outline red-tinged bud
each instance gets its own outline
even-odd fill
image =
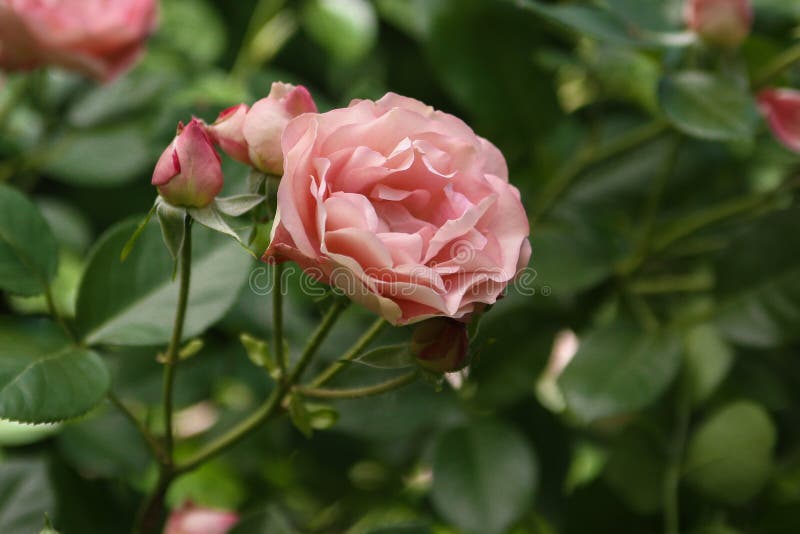
[[[688,0],[685,6],[685,15],[688,26],[706,42],[715,45],[730,48],[734,48],[740,45],[747,37],[751,30],[753,19],[753,12],[749,0]]]
[[[195,506],[192,502],[188,502],[171,513],[164,530],[164,534],[226,534],[239,520],[237,514],[229,511],[212,509]]]
[[[253,104],[244,121],[243,132],[248,148],[250,160],[253,166],[265,173],[279,175],[283,174],[283,154],[281,144],[281,138],[284,130],[289,122],[294,118],[305,113],[315,113],[317,109],[312,97],[305,87],[276,82],[271,87],[269,95]]]
[[[223,176],[220,157],[216,151],[203,122],[193,118],[188,125],[179,124],[176,137],[163,153],[156,164],[151,183],[157,187],[161,196],[168,202],[175,206],[202,208],[211,203],[223,188]]]
[[[425,369],[437,373],[446,373],[458,371],[466,365],[469,343],[466,324],[449,318],[439,317],[422,321],[415,327],[412,337],[411,347],[419,365]]]
[[[800,152],[800,91],[788,89],[769,89],[761,92],[758,97],[759,108],[766,118],[775,137],[788,148],[796,152]]]
[[[245,139],[243,130],[246,118],[249,108],[246,104],[240,104],[222,111],[214,123],[208,130],[213,139],[227,155],[235,160],[247,165],[251,165],[247,143]]]

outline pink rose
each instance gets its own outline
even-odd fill
[[[238,521],[238,517],[234,512],[198,507],[187,501],[181,508],[172,511],[165,527],[164,534],[226,534]]]
[[[761,92],[758,97],[759,107],[767,119],[773,133],[780,142],[793,151],[800,152],[800,91],[788,89],[769,89]]]
[[[705,41],[716,45],[733,48],[738,46],[746,39],[750,32],[753,20],[753,13],[749,0],[688,0],[685,6],[685,16],[688,26]]]
[[[416,100],[389,93],[378,101],[355,100],[346,108],[319,114],[305,114],[290,122],[281,139],[286,168],[278,191],[278,211],[271,243],[263,258],[293,259],[310,275],[340,288],[353,299],[398,325],[437,316],[466,319],[472,311],[496,301],[509,283],[530,259],[529,224],[517,189],[509,184],[506,162],[498,149],[457,118],[427,106]]]
[[[283,171],[283,155],[281,149],[281,137],[286,126],[293,118],[305,113],[314,113],[318,110],[306,87],[276,82],[272,86],[268,96],[254,103],[250,109],[243,104],[224,110],[210,129],[211,134],[229,156],[238,161],[255,167],[265,173],[280,175]]]
[[[101,80],[110,80],[129,68],[142,52],[145,40],[155,28],[157,15],[157,3],[153,0],[0,0],[0,66],[11,70],[35,68],[46,65],[56,65],[78,71]]]
[[[153,173],[151,184],[158,188],[160,194],[166,201],[175,206],[194,207],[201,208],[211,203],[221,190],[224,182],[220,158],[206,132],[205,125],[199,119],[192,119],[188,125],[179,124],[176,137],[159,158]]]

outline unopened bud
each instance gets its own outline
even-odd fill
[[[714,45],[730,48],[734,48],[740,45],[747,37],[751,30],[753,19],[753,12],[749,0],[688,0],[685,7],[685,15],[688,27],[699,35],[704,41]]]
[[[157,187],[161,196],[168,202],[174,206],[202,208],[211,203],[223,187],[223,176],[220,158],[216,151],[203,123],[197,119],[193,119],[188,125],[179,124],[176,137],[163,153],[156,164],[151,183]]]
[[[800,91],[788,89],[769,89],[761,92],[758,97],[759,108],[768,121],[771,130],[777,139],[788,148],[796,152],[800,152]]]
[[[419,323],[413,332],[411,345],[412,351],[419,365],[425,369],[437,373],[446,373],[458,371],[466,365],[469,342],[466,324],[460,322],[450,318],[438,317]]]

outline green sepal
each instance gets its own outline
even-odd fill
[[[203,208],[189,208],[188,212],[193,219],[208,228],[233,238],[238,243],[251,255],[255,258],[257,258],[256,254],[244,243],[238,235],[223,218],[215,203],[213,203]]]
[[[264,201],[265,197],[258,194],[244,194],[228,197],[215,199],[214,204],[218,212],[233,217],[237,217],[245,214],[258,206]]]
[[[271,356],[268,342],[257,338],[247,333],[240,334],[240,341],[244,347],[248,357],[253,364],[267,370],[271,377],[277,380],[280,376],[280,370]]]
[[[290,418],[294,426],[309,439],[313,433],[312,419],[302,397],[296,394],[292,394],[289,399],[289,403],[288,405]]]
[[[155,200],[153,205],[143,220],[138,225],[136,229],[129,239],[124,245],[120,254],[120,261],[124,262],[127,258],[132,250],[136,242],[152,217],[156,211],[161,197],[159,196]]]
[[[402,344],[389,345],[376,348],[365,353],[354,359],[353,362],[375,368],[382,369],[403,369],[415,366],[415,359],[407,343]]]

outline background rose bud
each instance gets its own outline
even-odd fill
[[[769,89],[761,92],[758,97],[759,107],[767,119],[773,133],[780,142],[793,151],[800,152],[800,91],[787,89]]]
[[[215,142],[219,144],[221,149],[232,158],[244,164],[251,165],[248,149],[248,145],[245,139],[243,130],[249,107],[244,104],[239,104],[222,111],[213,125],[208,130]]]
[[[151,183],[157,187],[161,196],[172,205],[188,207],[204,207],[213,201],[223,187],[223,176],[220,159],[202,122],[193,118],[188,125],[179,124],[177,135],[168,148],[163,152],[156,165]]]
[[[0,67],[13,70],[33,68],[46,65],[58,65],[103,80],[111,80],[132,65],[142,52],[145,40],[155,28],[157,16],[157,1],[151,0],[0,0]]]
[[[232,512],[199,507],[189,502],[172,512],[165,527],[164,534],[226,534],[238,521],[238,516]]]
[[[268,96],[254,103],[248,113],[243,125],[243,134],[248,146],[250,160],[255,167],[266,173],[280,175],[283,171],[283,156],[281,146],[282,133],[291,119],[305,113],[313,113],[317,111],[316,105],[307,89],[302,86],[296,86],[275,81],[272,85]]]
[[[440,317],[427,320],[417,325],[414,330],[412,337],[412,351],[420,366],[430,371],[438,373],[446,373],[460,370],[466,365],[469,341],[466,324],[452,319]]]
[[[686,6],[686,18],[688,26],[706,42],[717,45],[731,48],[739,45],[746,39],[750,32],[753,19],[753,13],[749,0],[688,0]]]

